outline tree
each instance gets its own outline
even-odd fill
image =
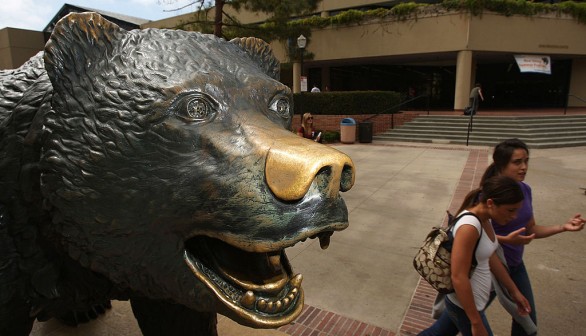
[[[189,30],[195,30],[214,34],[219,37],[229,38],[239,36],[255,36],[270,41],[275,39],[284,40],[303,33],[307,36],[309,35],[308,29],[303,29],[288,24],[291,18],[310,14],[314,12],[321,0],[206,0],[194,0],[177,10],[193,5],[197,5],[197,9],[192,20],[182,22],[178,28]],[[261,24],[243,24],[225,11],[225,5],[230,6],[238,11],[242,9],[267,14],[267,20]],[[214,11],[213,21],[209,19],[210,10]],[[169,3],[178,0],[165,0]]]

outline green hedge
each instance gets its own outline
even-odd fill
[[[294,98],[295,114],[301,114],[307,112],[318,115],[366,114],[389,114],[398,112],[401,100],[401,96],[398,92],[384,91],[351,91],[345,92],[325,92],[315,93],[305,92],[294,94]]]
[[[340,133],[336,131],[332,131],[324,130],[321,139],[322,139],[322,143],[334,143],[340,140]]]

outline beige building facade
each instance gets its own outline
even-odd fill
[[[33,56],[43,49],[45,42],[42,32],[12,28],[4,28],[0,30],[0,70],[5,69],[10,69],[18,67],[24,63]]]
[[[300,91],[299,79],[302,74],[308,78],[308,88],[317,83],[321,89],[348,90],[363,90],[388,89],[405,92],[416,86],[418,93],[426,92],[435,100],[435,107],[462,110],[469,104],[469,93],[476,82],[481,82],[486,98],[485,105],[501,108],[513,107],[520,108],[576,106],[586,106],[586,45],[583,41],[586,34],[586,25],[569,15],[551,14],[528,16],[515,15],[509,16],[486,11],[480,15],[473,15],[469,12],[447,11],[439,6],[428,6],[410,17],[401,19],[390,17],[344,26],[333,25],[325,28],[313,29],[306,48],[314,57],[303,61],[303,73],[299,61],[291,65],[283,42],[271,42],[274,53],[285,66],[282,72],[282,81],[291,86],[296,93]],[[325,18],[350,9],[367,9],[380,6],[391,6],[391,2],[371,0],[323,0],[315,14]],[[515,61],[515,55],[546,56],[550,58],[552,74],[521,73]],[[191,20],[193,15],[187,14],[173,18],[149,23],[141,27],[172,27]],[[263,22],[265,16],[244,12],[229,12],[245,23]],[[388,74],[387,81],[380,75],[375,72]]]
[[[482,105],[503,108],[513,107],[520,108],[545,107],[586,106],[586,25],[567,15],[552,14],[531,16],[507,16],[491,12],[475,15],[467,12],[447,11],[439,6],[426,6],[410,17],[399,19],[391,16],[343,26],[334,25],[323,28],[312,29],[306,49],[314,57],[304,60],[302,70],[301,64],[288,59],[285,43],[271,42],[274,52],[283,65],[282,81],[298,92],[300,88],[299,78],[302,74],[307,77],[309,89],[313,85],[334,90],[389,90],[405,92],[416,91],[427,95],[432,108],[462,110],[467,106],[469,93],[475,82],[481,82],[486,98]],[[315,14],[324,17],[333,16],[348,9],[366,9],[379,6],[391,6],[391,2],[371,0],[323,0]],[[547,56],[551,61],[551,74],[521,73],[515,61],[515,55]],[[171,28],[194,19],[192,13],[142,24],[141,28]],[[226,9],[245,23],[263,22],[266,16],[247,12],[237,12]],[[5,68],[5,33],[3,29],[0,33],[1,66]],[[39,42],[29,37],[21,37],[35,45]],[[18,46],[14,41],[7,49]]]

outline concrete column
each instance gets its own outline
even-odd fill
[[[586,100],[586,59],[572,59],[572,71],[570,81],[569,92],[570,96],[568,98],[567,102],[569,107],[582,107],[586,106],[586,102],[583,100]]]
[[[301,67],[300,62],[293,62],[293,93],[299,93],[301,90]]]
[[[454,110],[461,111],[468,105],[469,95],[474,81],[475,73],[475,69],[473,57],[473,52],[469,50],[464,50],[459,52],[458,53],[457,58],[455,91],[454,106]]]

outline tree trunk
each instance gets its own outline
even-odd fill
[[[215,3],[215,8],[214,29],[214,35],[218,37],[223,37],[222,30],[223,8],[225,1],[223,0],[216,0]]]

